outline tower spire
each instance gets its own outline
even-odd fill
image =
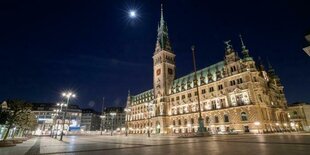
[[[272,66],[268,58],[267,57],[268,69],[269,75],[270,73],[273,77],[275,75],[275,71]]]
[[[246,50],[246,47],[243,41],[242,35],[240,34],[239,33],[240,42],[241,40],[242,49],[245,50]]]
[[[156,52],[163,50],[170,52],[172,52],[168,35],[168,30],[167,25],[164,19],[163,10],[163,6],[161,3],[161,16],[158,29],[157,31],[158,31],[156,47],[155,53]]]
[[[260,71],[264,71],[265,70],[264,67],[263,62],[260,56],[258,58],[259,63],[259,67]]]
[[[163,25],[164,23],[163,10],[163,4],[161,4],[161,16],[160,25]]]
[[[127,104],[127,106],[130,106],[131,104],[131,99],[130,90],[128,90]]]
[[[251,57],[249,55],[249,51],[246,47],[245,45],[241,34],[239,34],[240,42],[241,40],[242,49],[242,53],[244,57],[244,58]]]

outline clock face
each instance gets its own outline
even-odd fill
[[[156,74],[157,76],[161,74],[161,70],[159,69],[157,69]]]
[[[170,68],[168,68],[168,74],[172,75],[173,74],[173,70]]]

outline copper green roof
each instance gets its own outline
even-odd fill
[[[222,70],[224,66],[224,61],[222,61],[217,63],[202,69],[197,71],[198,86],[199,85],[210,83],[214,81],[216,81],[216,73],[219,72],[222,76]],[[194,77],[194,73],[190,73],[190,74],[184,76],[175,80],[174,80],[173,84],[172,89],[178,89],[177,92],[183,91],[181,90],[183,85],[184,88],[184,83],[186,84],[185,89],[188,89],[188,84],[190,84],[190,87],[193,88],[194,84],[193,85]],[[212,81],[210,81],[208,77],[209,75],[211,79],[212,77]],[[203,79],[203,83],[202,81]]]
[[[253,61],[253,58],[251,57],[247,57],[242,59],[244,61]]]
[[[138,104],[151,101],[152,99],[153,101],[154,96],[153,89],[149,89],[151,90],[146,91],[131,97],[132,101],[133,102],[137,102],[137,104]]]
[[[157,42],[162,50],[166,50],[167,51],[172,52],[169,39],[168,34],[168,29],[167,24],[164,19],[163,12],[163,7],[161,4],[161,17],[160,22],[158,28]]]

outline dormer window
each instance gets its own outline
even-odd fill
[[[236,67],[234,66],[231,67],[231,72],[235,72],[236,71]]]

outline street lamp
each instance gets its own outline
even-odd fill
[[[58,114],[58,109],[54,109],[53,112],[55,112],[51,114],[53,118],[53,120],[51,130],[50,137],[54,137],[54,132],[57,118]],[[56,117],[56,121],[55,119]]]
[[[131,109],[129,108],[125,108],[124,110],[126,113],[126,117],[125,122],[126,120],[125,124],[126,122],[125,126],[126,124],[126,130],[125,128],[126,132],[125,130],[125,136],[128,136],[128,121],[129,121],[128,117],[128,113],[132,112],[131,111]]]
[[[201,112],[200,98],[199,93],[200,95],[198,85],[197,73],[196,68],[195,51],[195,48],[193,45],[191,49],[192,49],[193,62],[194,70],[194,86],[196,86],[197,96],[198,103],[199,113],[198,124],[199,122],[198,132],[199,134],[203,134],[205,131],[204,123]]]
[[[103,120],[107,117],[104,115],[102,115],[100,116],[101,120],[101,129],[100,127],[101,131],[101,136],[103,133],[103,123],[104,125]]]
[[[67,112],[67,111],[69,104],[70,98],[75,98],[76,96],[74,93],[70,92],[65,92],[61,94],[63,95],[62,96],[66,98],[67,98],[66,105],[65,113],[64,114],[62,120],[62,130],[61,134],[60,141],[62,141],[64,132],[62,131],[64,131],[65,119]]]
[[[150,129],[149,131],[150,127],[150,115],[149,114],[152,107],[150,106],[152,106],[152,102],[148,102],[146,103],[145,104],[145,105],[147,109],[147,121],[148,119],[147,126],[148,124],[147,130],[147,134],[149,138],[150,136]]]
[[[114,123],[114,117],[116,116],[116,112],[111,112],[110,114],[112,118],[112,122],[111,131],[111,137],[113,135]]]
[[[56,119],[57,123],[56,127],[56,131],[55,138],[57,138],[59,125],[58,115],[60,115],[58,113],[63,112],[62,109],[63,106],[68,106],[66,104],[62,103],[57,103],[57,107],[59,107],[53,111],[56,112],[57,112],[56,117],[57,115]]]

